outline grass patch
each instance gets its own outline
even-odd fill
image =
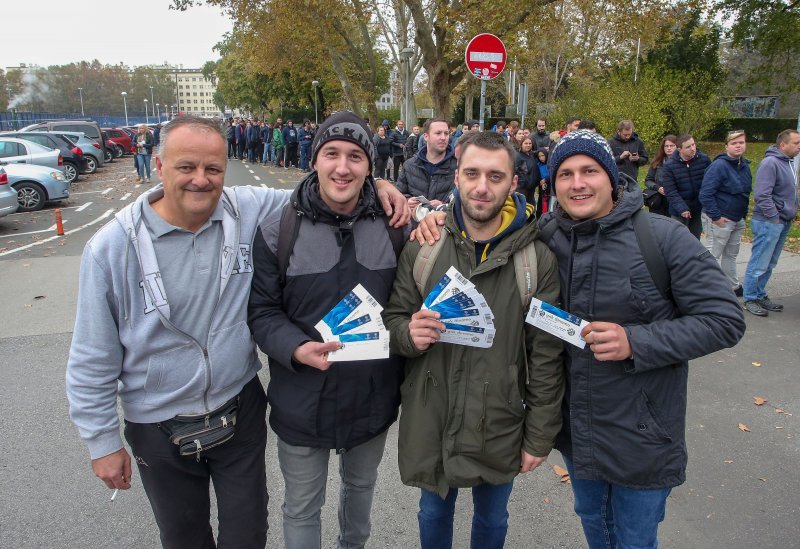
[[[773,143],[749,142],[747,145],[747,150],[744,157],[749,160],[754,186],[755,184],[755,175],[761,161],[764,157],[767,149]],[[800,253],[800,220],[795,219],[788,235],[784,250],[796,253]],[[698,149],[708,155],[712,161],[718,155],[724,153],[725,150],[723,142],[699,142]],[[648,166],[644,166],[640,168],[637,179],[641,187],[644,189],[644,182],[647,172]],[[752,233],[748,222],[742,239],[747,242],[752,242]],[[754,203],[753,196],[751,193],[749,210],[751,213]]]

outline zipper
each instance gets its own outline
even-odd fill
[[[486,421],[487,398],[489,382],[484,382],[482,393],[482,414],[475,429],[482,434],[481,452],[485,452],[486,432],[485,433]]]
[[[427,370],[426,377],[424,386],[423,397],[423,407],[426,407],[427,401],[428,380],[431,380],[433,384],[434,388],[438,387],[438,383],[436,379],[433,375],[430,370]]]
[[[199,464],[200,460],[200,456],[202,449],[201,443],[199,439],[200,438],[193,440],[196,445],[196,460]]]

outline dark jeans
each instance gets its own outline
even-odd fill
[[[298,167],[298,143],[287,143],[285,146],[285,152],[284,167],[289,167],[291,163],[291,165]]]
[[[281,166],[284,161],[284,147],[277,147],[279,148],[275,148],[275,166],[277,167]]]
[[[311,145],[310,144],[305,146],[301,145],[300,148],[300,168],[304,170],[310,170]]]
[[[404,159],[402,155],[396,155],[392,157],[393,167],[393,182],[397,182],[399,177],[400,167],[403,163]]]
[[[699,240],[702,232],[702,224],[701,213],[697,212],[696,214],[693,213],[691,218],[687,219],[679,215],[672,215],[672,218],[677,220],[684,224],[695,237]]]
[[[259,143],[253,142],[248,143],[248,161],[252,163],[257,161],[258,157],[258,149]]]
[[[237,148],[238,158],[243,160],[245,158],[246,150],[246,146],[247,144],[245,140],[240,140],[237,144]]]
[[[228,158],[235,157],[237,153],[235,140],[228,140]]]
[[[166,433],[156,424],[142,424],[125,421],[125,437],[132,449],[144,487],[159,527],[161,542],[165,549],[203,548],[215,548],[210,519],[209,480],[213,481],[217,499],[219,531],[216,547],[220,549],[262,549],[266,546],[268,496],[267,492],[264,456],[267,438],[265,415],[267,399],[258,377],[254,377],[241,391],[235,436],[227,442],[202,453],[199,463],[194,456],[181,456],[176,445],[171,443]]]
[[[503,485],[480,484],[472,488],[473,508],[473,516],[470,547],[474,549],[500,549],[504,547],[508,524],[507,504],[513,487],[513,481]],[[450,549],[452,545],[455,504],[459,490],[451,487],[445,500],[436,493],[421,489],[420,506],[418,517],[422,549]]]
[[[387,177],[387,168],[390,157],[382,157],[378,156],[374,161],[373,176],[376,178],[382,178],[382,179]]]

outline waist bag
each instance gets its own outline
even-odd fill
[[[238,410],[239,398],[238,395],[215,410],[202,414],[179,415],[158,425],[169,435],[169,441],[178,446],[180,455],[185,456],[195,455],[199,463],[201,452],[218,446],[230,440],[235,434],[236,415]]]

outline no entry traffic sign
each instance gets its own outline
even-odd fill
[[[471,74],[475,77],[481,80],[491,80],[500,75],[504,69],[507,57],[506,49],[503,43],[497,36],[487,33],[483,33],[474,37],[467,46],[465,53],[465,58],[466,64]]]

